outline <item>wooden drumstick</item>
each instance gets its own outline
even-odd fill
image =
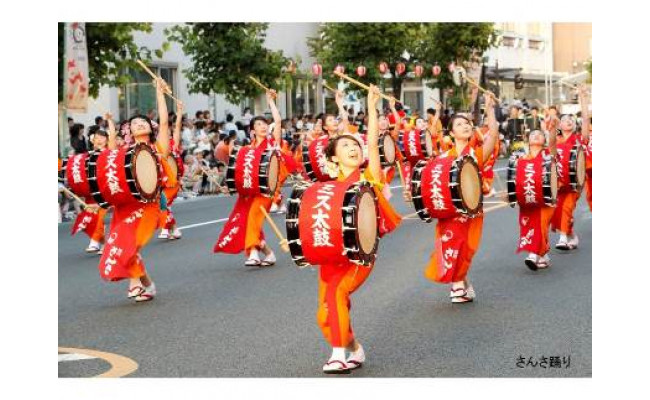
[[[495,95],[482,87],[477,83],[467,76],[464,76],[464,79],[469,83],[479,89],[479,91],[480,91],[484,93],[490,93],[491,97],[494,99],[497,104],[500,103],[499,99],[497,99]]]
[[[162,78],[156,75],[140,60],[136,60],[136,61],[153,79],[157,80]],[[165,94],[177,102],[180,102],[180,100],[172,95],[171,89],[169,87],[165,81]]]
[[[284,252],[289,252],[290,250],[288,245],[288,241],[284,238],[282,234],[272,219],[267,212],[265,208],[261,205],[260,204],[260,209],[271,226],[273,230],[280,240],[280,244],[281,248]]]
[[[328,83],[323,82],[323,87],[324,87],[333,92],[334,93],[338,92],[339,91],[333,88],[328,85],[326,84]]]
[[[360,82],[355,79],[348,76],[338,71],[334,71],[334,74],[368,91],[370,90],[370,87]],[[391,100],[401,104],[401,102],[395,98],[391,96],[389,96],[380,92],[379,95],[383,98],[390,101]]]
[[[67,187],[64,186],[60,188],[66,193],[72,197],[78,202],[85,208],[89,208],[88,204],[86,203],[79,197],[67,188]]]
[[[406,186],[405,181],[402,170],[400,161],[398,160],[397,159],[396,165],[399,174],[402,187],[404,191],[407,189]]]

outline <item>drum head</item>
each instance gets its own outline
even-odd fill
[[[172,172],[173,176],[177,177],[178,175],[178,167],[176,162],[176,158],[172,155],[170,154],[167,158],[167,162]]]
[[[552,198],[554,202],[557,199],[558,187],[558,181],[557,166],[556,162],[552,162],[551,164],[550,179],[550,183]]]
[[[481,186],[479,170],[475,164],[466,161],[461,165],[460,182],[460,189],[461,197],[465,206],[466,206],[468,210],[476,210],[479,208],[481,199]]]
[[[140,151],[137,151],[133,160],[136,184],[140,190],[142,196],[148,199],[153,198],[158,188],[158,166],[156,158],[152,152],[141,149]]]
[[[425,138],[426,156],[429,157],[433,156],[434,152],[433,141],[431,133],[427,130],[423,133],[425,134]]]
[[[366,191],[361,196],[358,207],[358,227],[359,243],[362,254],[371,254],[374,250],[377,238],[377,212],[372,192]]]
[[[279,179],[280,161],[278,155],[274,153],[271,155],[268,167],[268,186],[270,194],[275,194],[278,184]]]
[[[586,160],[584,151],[580,149],[577,154],[576,173],[576,181],[578,186],[581,187],[585,184],[586,170]]]
[[[396,147],[395,142],[391,136],[386,134],[382,137],[383,143],[384,158],[387,163],[392,165],[395,161],[396,157]]]

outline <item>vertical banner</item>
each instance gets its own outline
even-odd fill
[[[66,23],[65,36],[65,56],[64,75],[65,79],[64,86],[64,92],[65,96],[64,101],[65,107],[69,110],[80,112],[86,112],[87,108],[89,83],[87,46],[86,41],[85,23],[73,22],[75,23]]]

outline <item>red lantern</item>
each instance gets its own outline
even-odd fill
[[[312,66],[312,72],[314,76],[320,76],[322,72],[322,67],[320,64],[316,63],[315,62]]]
[[[379,70],[381,74],[385,74],[388,72],[389,68],[387,63],[385,62],[381,62],[379,65]]]
[[[335,67],[334,71],[340,73],[340,74],[344,74],[345,73],[345,69],[343,65],[339,64]]]
[[[435,64],[432,68],[432,72],[435,77],[439,76],[441,72],[441,67],[437,64]]]
[[[359,65],[356,70],[357,75],[360,77],[361,77],[365,76],[366,72],[366,67],[362,65]]]
[[[424,68],[420,65],[419,64],[414,67],[414,73],[416,77],[418,77],[422,76],[423,72],[424,72]]]
[[[449,72],[451,73],[455,70],[455,66],[456,67],[454,62],[451,62],[448,67]]]
[[[406,68],[405,64],[400,62],[400,63],[397,64],[396,68],[396,72],[398,75],[402,75],[405,72]]]

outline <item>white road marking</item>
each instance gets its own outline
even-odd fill
[[[92,359],[96,359],[97,357],[87,355],[83,354],[73,353],[67,353],[65,354],[58,354],[58,362],[61,362],[74,361]]]
[[[227,221],[230,218],[223,218],[221,219],[215,220],[194,224],[188,225],[181,227],[177,228],[180,230],[189,229],[206,225]]]

